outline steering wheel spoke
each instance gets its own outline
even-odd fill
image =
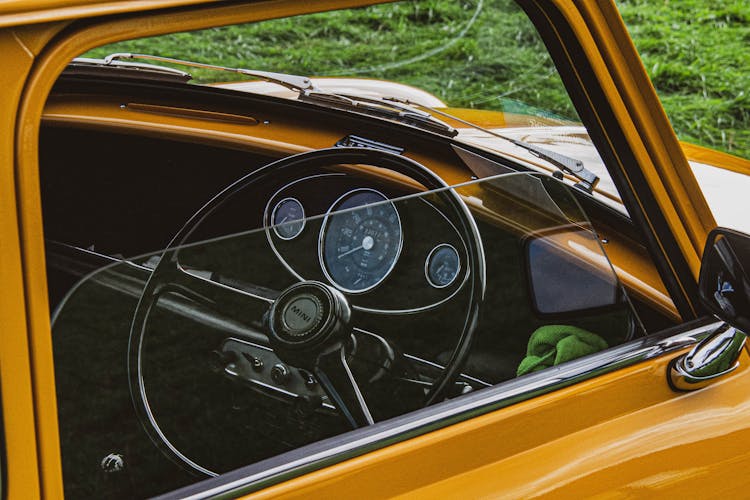
[[[357,428],[375,423],[372,416],[350,368],[346,360],[346,355],[342,346],[337,346],[320,354],[317,359],[314,371],[316,377],[326,393],[353,428]]]
[[[155,297],[167,293],[176,293],[186,297],[212,310],[225,317],[237,319],[241,318],[254,326],[259,327],[263,326],[263,318],[274,299],[271,291],[249,290],[237,283],[229,283],[218,281],[211,276],[203,276],[196,271],[186,270],[176,266],[164,276],[160,276],[162,284],[154,290]]]

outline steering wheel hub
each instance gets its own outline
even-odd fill
[[[341,292],[323,283],[315,281],[305,281],[293,285],[285,290],[275,301],[269,311],[269,330],[271,343],[274,348],[288,353],[287,358],[299,352],[314,353],[348,336],[351,332],[350,320],[351,310],[348,302]]]
[[[285,304],[284,308],[280,313],[284,331],[289,335],[303,337],[309,333],[313,332],[323,319],[325,314],[324,307],[320,300],[315,296],[311,294],[302,294],[292,299]]]

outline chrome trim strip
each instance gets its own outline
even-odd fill
[[[378,449],[428,433],[511,405],[538,396],[645,361],[656,358],[697,343],[723,323],[713,318],[704,318],[689,324],[683,325],[611,348],[596,354],[514,379],[489,388],[480,390],[419,410],[305,446],[277,456],[157,497],[164,499],[201,499],[219,496],[234,497],[247,494]]]

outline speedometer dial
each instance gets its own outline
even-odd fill
[[[344,292],[359,293],[372,289],[384,280],[392,270],[400,254],[403,239],[399,215],[394,205],[381,193],[368,189],[360,189],[349,192],[339,199],[330,209],[322,225],[319,248],[319,256],[324,273],[331,283]]]

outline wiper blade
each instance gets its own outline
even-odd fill
[[[458,134],[457,130],[448,124],[417,108],[405,103],[397,103],[375,98],[330,93],[321,91],[307,91],[300,94],[299,99],[329,104],[335,107],[359,111],[369,114],[399,121],[404,123],[452,137]]]
[[[575,186],[584,191],[591,194],[600,180],[598,176],[592,172],[586,169],[582,161],[565,155],[500,134],[435,108],[421,104],[412,102],[407,99],[392,97],[386,97],[385,100],[418,106],[445,117],[452,119],[488,134],[508,141],[515,145],[525,149],[535,156],[548,162],[557,167],[560,171],[571,175],[580,181]]]
[[[119,61],[113,61],[106,63],[101,59],[95,59],[78,57],[72,60],[65,69],[65,74],[89,76],[94,75],[100,75],[103,67],[108,71],[108,74],[113,70],[118,77],[137,78],[144,78],[156,80],[171,81],[177,81],[185,83],[191,80],[192,76],[187,72],[168,67],[151,64]]]
[[[203,63],[188,61],[172,58],[145,54],[127,53],[115,53],[107,56],[103,59],[105,64],[111,64],[115,61],[125,59],[136,59],[149,60],[185,66],[214,70],[232,72],[260,79],[281,85],[293,91],[302,92],[316,90],[310,78],[302,76],[271,72],[228,67]]]

